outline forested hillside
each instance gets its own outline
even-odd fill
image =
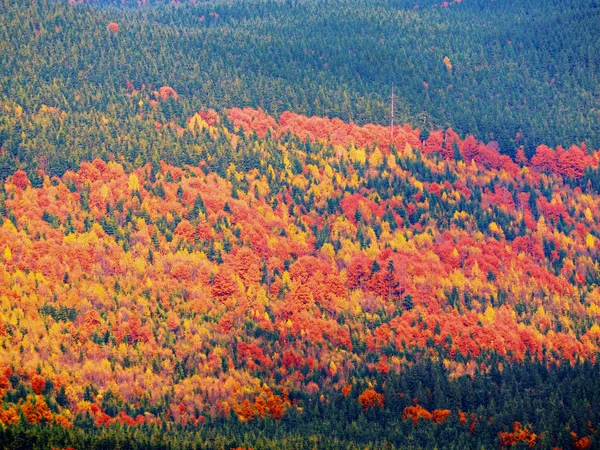
[[[454,128],[460,135],[472,134],[485,141],[498,141],[502,152],[511,155],[522,145],[529,157],[539,144],[567,146],[585,141],[589,147],[600,148],[600,111],[597,76],[600,60],[600,27],[597,1],[585,0],[574,2],[554,0],[516,1],[467,0],[461,2],[348,0],[341,2],[247,0],[243,1],[177,2],[97,1],[27,1],[3,0],[0,6],[0,84],[3,97],[19,104],[29,114],[45,105],[68,112],[67,123],[59,130],[55,126],[37,127],[33,144],[46,155],[70,147],[70,159],[86,157],[86,152],[119,152],[107,135],[133,134],[126,121],[137,104],[129,105],[125,97],[127,81],[136,86],[171,86],[182,96],[175,111],[166,107],[162,114],[182,120],[200,109],[257,106],[276,116],[287,110],[302,114],[335,117],[359,123],[389,124],[391,86],[396,86],[396,122],[434,128]],[[28,145],[20,130],[0,124],[0,144],[12,153]],[[107,132],[88,136],[88,130],[101,120],[108,120]],[[67,167],[52,167],[54,173],[62,174]]]
[[[212,111],[196,113],[184,128],[156,124],[156,128],[195,149],[198,163],[148,164],[129,172],[117,160],[87,162],[58,178],[38,172],[34,184],[22,170],[9,177],[2,190],[2,379],[4,408],[0,420],[7,426],[4,436],[51,436],[51,443],[87,447],[105,435],[110,443],[125,439],[130,426],[143,427],[134,433],[140,445],[166,423],[185,430],[189,446],[216,433],[221,442],[296,447],[292,438],[308,446],[313,438],[330,447],[371,442],[429,447],[444,442],[459,448],[476,443],[487,446],[526,442],[546,448],[596,441],[598,397],[592,372],[598,370],[600,295],[597,263],[600,239],[597,181],[598,153],[541,148],[531,161],[516,162],[470,137],[462,141],[454,132],[434,132],[423,142],[419,132],[407,126],[396,129],[393,143],[389,127],[361,126],[285,113],[278,121],[259,110],[231,109],[226,120]],[[66,427],[68,434],[23,426],[42,422]],[[174,438],[165,430],[162,440]]]
[[[286,1],[0,1],[0,449],[320,448],[496,448],[587,449],[600,447],[600,281],[600,154],[597,69],[600,50],[597,2],[519,1]],[[395,88],[395,127],[390,127],[391,84]]]

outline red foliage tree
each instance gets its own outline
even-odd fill
[[[515,160],[518,164],[525,165],[527,165],[528,161],[524,151],[523,149],[518,149],[516,153]]]
[[[371,272],[373,263],[365,254],[359,254],[353,258],[348,268],[348,287],[351,289],[358,289],[366,285],[371,276]]]
[[[445,135],[445,141],[444,146],[442,150],[442,153],[445,159],[449,160],[454,159],[455,145],[460,148],[461,143],[460,139],[458,135],[452,128],[447,128]]]
[[[582,149],[574,145],[569,148],[569,151],[561,151],[557,159],[558,173],[563,176],[571,178],[580,178],[583,176],[586,164],[587,156]]]
[[[438,152],[442,150],[443,136],[443,130],[436,130],[431,132],[425,143],[424,148],[424,153],[431,153]]]
[[[178,99],[178,95],[176,91],[172,88],[168,86],[162,86],[158,91],[158,95],[159,99],[164,101],[168,99],[168,98],[172,98],[177,101]]]
[[[229,297],[235,292],[236,288],[235,283],[233,279],[231,274],[226,270],[222,270],[213,278],[212,293],[213,297],[220,299],[224,299]]]
[[[196,231],[193,225],[189,221],[184,219],[177,226],[175,230],[175,235],[183,239],[188,242],[194,242]]]
[[[31,376],[31,383],[33,391],[38,395],[42,394],[44,390],[46,385],[46,380],[45,382],[44,378],[37,374],[35,374]]]
[[[536,154],[531,158],[530,165],[536,170],[540,172],[553,173],[556,169],[556,155],[554,150],[545,145],[539,145],[536,150]]]
[[[383,394],[378,393],[373,389],[370,388],[366,389],[359,395],[358,400],[361,406],[365,412],[376,407],[381,408],[384,406],[384,398]]]
[[[278,395],[271,395],[267,400],[267,406],[269,414],[272,418],[278,421],[283,417],[285,410],[285,403],[282,397]]]
[[[469,135],[463,143],[462,152],[463,158],[468,161],[470,161],[478,156],[479,152],[477,140],[473,136]]]
[[[24,190],[29,184],[29,180],[27,175],[24,171],[20,170],[17,170],[13,175],[12,180],[14,185],[19,189]]]

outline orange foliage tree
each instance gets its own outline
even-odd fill
[[[383,394],[377,393],[373,388],[367,388],[359,395],[358,400],[361,406],[365,412],[371,409],[378,408],[382,408],[384,405],[384,398]]]
[[[500,432],[499,435],[501,439],[501,443],[500,444],[501,448],[511,447],[520,443],[526,443],[531,449],[535,446],[539,438],[536,434],[532,432],[530,426],[525,427],[519,422],[514,422],[513,427],[511,432]]]

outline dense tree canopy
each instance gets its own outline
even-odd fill
[[[132,171],[115,160],[83,162],[60,177],[16,170],[2,186],[2,255],[1,328],[4,405],[1,420],[8,433],[44,433],[45,428],[19,429],[25,424],[49,423],[86,430],[101,440],[99,426],[114,429],[109,439],[122,439],[116,425],[155,427],[168,422],[189,431],[189,443],[206,437],[196,427],[230,426],[219,439],[234,439],[248,423],[291,420],[288,437],[325,434],[348,444],[365,441],[342,425],[363,421],[375,429],[368,439],[392,439],[397,445],[412,435],[423,447],[442,439],[438,433],[454,433],[453,446],[476,435],[483,445],[554,442],[564,438],[564,426],[586,442],[595,443],[597,418],[587,408],[581,419],[551,418],[561,406],[549,406],[544,416],[516,413],[523,391],[508,374],[519,370],[545,371],[545,377],[566,366],[574,375],[561,380],[560,388],[571,392],[575,383],[590,383],[589,371],[597,368],[600,334],[598,190],[587,178],[597,178],[599,153],[541,147],[529,165],[515,162],[472,137],[461,140],[451,130],[431,132],[423,143],[420,131],[404,125],[391,136],[389,128],[283,113],[277,121],[260,110],[233,108],[223,117],[211,111],[194,114],[185,128],[167,124],[154,127],[197,152],[176,164],[150,162]],[[470,397],[449,397],[450,385],[475,386],[490,379],[513,387],[490,404]],[[437,377],[408,386],[406,375],[425,364],[434,364]],[[548,400],[541,394],[556,382],[534,379],[531,402]],[[254,437],[282,445],[283,437],[267,427]],[[331,413],[335,404],[341,420],[319,428],[314,421]],[[598,399],[587,389],[574,397],[595,406]],[[571,155],[569,166],[560,165],[562,152]],[[386,422],[403,427],[396,438]],[[582,158],[580,171],[571,172],[577,156]],[[84,442],[73,433],[64,442]],[[177,95],[166,88],[159,98]],[[316,427],[308,434],[299,425]]]
[[[13,448],[482,448],[591,448],[599,446],[600,254],[600,146],[596,71],[600,52],[596,2],[467,0],[446,2],[404,0],[286,1],[0,1],[0,447]],[[395,127],[390,126],[389,94],[395,85]]]
[[[276,116],[287,110],[308,115],[330,116],[360,123],[389,123],[391,85],[396,85],[396,122],[452,129],[490,141],[498,141],[502,152],[513,155],[521,145],[529,158],[539,144],[600,146],[597,68],[600,62],[598,6],[593,0],[569,2],[555,0],[517,1],[464,0],[447,5],[431,1],[374,1],[354,0],[341,2],[305,1],[177,2],[72,2],[60,1],[22,2],[3,0],[0,39],[0,83],[3,100],[15,101],[27,113],[38,112],[43,105],[66,113],[62,121],[51,119],[32,136],[6,118],[0,124],[0,143],[10,154],[35,147],[46,154],[71,148],[70,162],[102,150],[117,153],[115,138],[124,135],[154,145],[129,119],[132,111],[147,112],[150,102],[128,101],[126,87],[151,91],[168,85],[181,95],[180,102],[161,102],[160,116],[179,121],[201,109],[258,106]]]

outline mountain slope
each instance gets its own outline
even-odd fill
[[[284,114],[278,122],[261,111],[233,109],[226,120],[211,111],[192,116],[186,129],[173,127],[172,133],[195,144],[201,155],[199,166],[146,165],[130,172],[114,161],[93,160],[59,178],[38,174],[39,187],[32,187],[25,171],[15,172],[2,188],[0,240],[3,259],[1,275],[4,424],[21,411],[31,424],[47,413],[67,425],[90,413],[90,422],[73,422],[87,430],[114,422],[157,424],[165,421],[194,427],[230,415],[243,423],[266,417],[310,423],[317,416],[303,413],[314,402],[343,402],[348,416],[381,422],[369,411],[378,409],[406,425],[413,416],[457,427],[464,414],[475,414],[462,433],[478,421],[477,402],[452,399],[445,393],[405,384],[404,375],[433,363],[436,383],[460,383],[492,377],[506,384],[501,368],[525,367],[533,373],[546,365],[575,366],[573,380],[587,379],[582,364],[595,364],[600,344],[598,270],[598,194],[591,185],[581,188],[578,180],[541,172],[555,165],[522,167],[472,138],[436,143],[437,131],[421,144],[418,131],[405,126],[394,131],[403,148],[376,146],[392,130],[370,126],[362,128],[335,121]],[[481,431],[484,442],[500,442],[517,419],[556,439],[561,432],[538,417],[525,420],[507,408],[497,423]],[[574,425],[576,433],[594,435],[583,418]],[[26,410],[26,405],[53,404],[49,413]],[[597,169],[598,153],[587,155],[588,171]],[[537,401],[547,387],[536,380]],[[588,404],[595,400],[581,391]]]
[[[97,2],[69,5],[67,1],[21,2],[6,0],[0,8],[0,79],[3,95],[33,113],[43,104],[67,111],[74,126],[65,139],[83,139],[76,130],[89,128],[91,109],[121,120],[128,108],[122,94],[128,81],[136,85],[171,86],[182,95],[183,118],[205,108],[260,107],[276,116],[287,110],[308,115],[338,117],[347,122],[389,124],[391,86],[395,86],[396,121],[420,126],[425,122],[434,129],[452,127],[461,135],[472,134],[486,141],[498,141],[502,152],[512,156],[523,145],[529,158],[539,144],[571,146],[585,141],[589,147],[600,148],[597,73],[600,62],[598,4],[592,0],[569,2],[557,0],[499,2],[487,0],[467,0],[442,7],[443,2],[379,1],[350,0],[342,4],[312,0],[300,2],[261,1],[171,2],[149,2],[138,7],[136,2]],[[46,149],[56,145],[56,133],[40,136],[40,144]],[[20,133],[9,133],[3,140],[20,142]],[[164,108],[168,118],[180,115]]]

